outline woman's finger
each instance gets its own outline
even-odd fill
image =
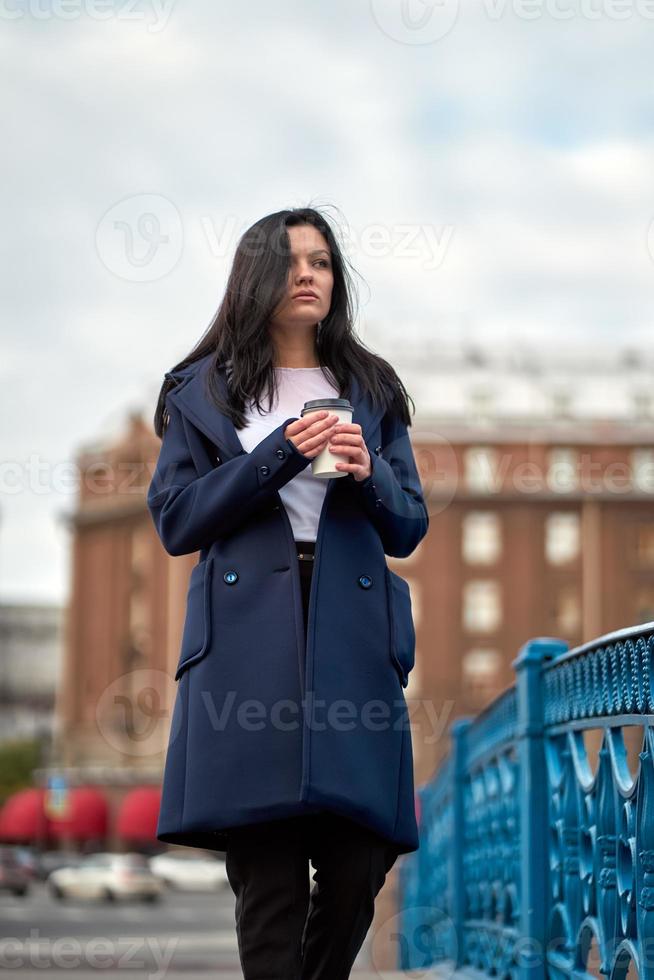
[[[299,451],[308,456],[317,446],[321,448],[326,444],[334,425],[339,418],[331,412],[319,419],[313,418],[314,413],[309,416],[303,417],[289,424],[284,431],[285,438],[290,439]]]
[[[327,412],[321,413],[312,413],[306,416],[301,417],[288,425],[285,430],[287,438],[312,430],[312,434],[330,427],[338,420],[338,416],[333,413]]]

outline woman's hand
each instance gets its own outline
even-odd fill
[[[331,437],[329,441],[329,450],[333,453],[340,453],[349,457],[349,462],[336,461],[335,469],[351,472],[356,481],[361,482],[372,474],[372,466],[367,447],[363,439],[361,425],[353,423],[339,423],[333,427]]]
[[[298,419],[287,426],[284,431],[284,437],[290,440],[302,454],[312,459],[319,454],[327,443],[329,437],[339,418],[337,414],[327,411],[311,413]]]

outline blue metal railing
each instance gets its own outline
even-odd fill
[[[432,779],[420,788],[420,848],[404,857],[399,867],[400,929],[399,965],[401,969],[478,973],[519,980],[607,975],[614,980],[627,976],[654,979],[654,622],[608,634],[574,649],[554,638],[538,637],[525,644],[514,661],[516,682],[474,719],[457,719],[450,728],[451,753]],[[599,751],[591,751],[594,736]]]

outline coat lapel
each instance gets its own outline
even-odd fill
[[[172,374],[166,375],[177,380],[177,386],[169,391],[168,396],[180,411],[221,450],[223,460],[243,454],[245,451],[233,422],[210,402],[204,392],[205,376],[212,359],[212,355],[207,355],[176,375]],[[352,422],[361,425],[364,440],[368,442],[377,424],[384,413],[383,408],[373,408],[371,400],[367,393],[363,392],[355,376],[351,377],[351,402],[354,408]],[[227,385],[225,365],[220,365],[218,371],[218,380],[223,395],[227,397]]]

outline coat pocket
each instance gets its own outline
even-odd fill
[[[391,658],[397,671],[403,688],[408,685],[408,676],[415,663],[415,630],[412,613],[410,590],[408,582],[386,566],[386,573],[390,621],[390,646]]]
[[[211,629],[211,586],[213,558],[211,557],[196,564],[191,571],[187,595],[186,612],[179,658],[175,675],[177,681],[185,669],[202,658],[209,648]]]

